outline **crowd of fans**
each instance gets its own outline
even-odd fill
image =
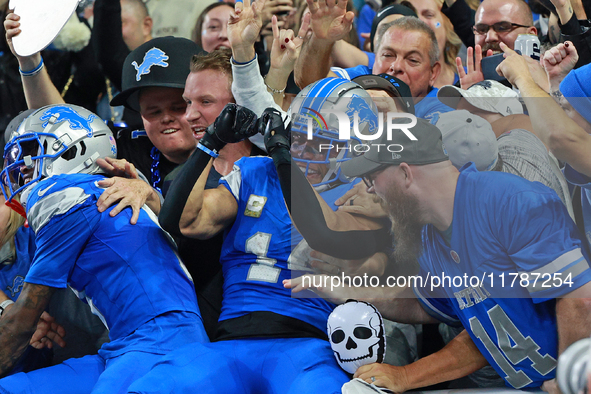
[[[101,259],[103,248],[93,249],[62,226],[82,219],[80,200],[70,202],[69,185],[58,183],[63,199],[42,200],[52,168],[21,164],[19,171],[35,194],[7,188],[9,172],[2,172],[5,207],[1,208],[0,337],[0,392],[19,393],[297,392],[340,393],[352,378],[397,392],[424,387],[487,387],[540,388],[556,394],[556,359],[571,343],[591,335],[591,163],[586,146],[591,150],[591,3],[581,0],[265,0],[234,2],[174,0],[83,0],[51,45],[38,53],[21,57],[11,43],[21,32],[20,16],[0,0],[4,39],[0,43],[0,127],[7,165],[16,163],[9,153],[26,146],[17,140],[26,133],[43,132],[41,109],[70,108],[77,113],[95,113],[111,130],[115,154],[99,158],[78,150],[87,169],[72,172],[107,174],[81,186],[93,202],[91,217],[124,218],[129,227],[108,218],[119,253],[128,239],[154,233],[154,219],[175,241],[169,251],[163,236],[138,247],[138,255],[125,260],[134,273],[138,257],[150,260],[152,246],[182,268],[161,270],[172,279],[154,294],[140,294],[131,305],[118,292],[85,293],[106,286],[156,288],[147,270],[137,272],[139,286],[103,279],[123,274],[106,267],[87,267],[90,256]],[[326,335],[326,321],[334,307],[352,298],[372,302],[384,317],[386,348],[384,363],[364,365],[351,375],[340,369],[329,346],[337,340]],[[456,271],[492,280],[434,292],[412,285],[390,286],[387,278],[439,275]],[[500,294],[491,281],[505,272],[570,279],[545,290],[526,280],[521,289]],[[378,278],[380,286],[306,285],[303,274],[316,278],[369,275]],[[341,138],[339,117],[326,115],[327,109],[353,113],[362,135],[382,134],[376,138]],[[389,112],[417,120],[406,129],[419,141],[386,133]],[[49,247],[61,236],[71,240],[72,251],[61,254]],[[527,39],[534,55],[517,52],[515,43]],[[42,277],[48,260],[60,281]],[[401,145],[398,152],[356,146]],[[192,285],[197,298],[178,302]],[[101,230],[91,225],[87,233],[100,239]],[[175,294],[155,302],[159,291]],[[84,283],[77,270],[93,278]],[[70,258],[71,266],[53,262]]]

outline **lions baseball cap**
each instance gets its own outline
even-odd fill
[[[342,163],[341,167],[347,177],[358,177],[374,171],[385,164],[397,165],[404,162],[410,165],[425,165],[450,160],[444,147],[440,130],[426,120],[416,117],[417,124],[407,129],[417,140],[411,140],[407,134],[399,129],[393,129],[392,138],[388,140],[388,133],[384,130],[381,136],[376,140],[366,144],[369,149],[362,155]],[[408,118],[400,119],[399,127],[402,128],[407,123]]]
[[[386,91],[393,97],[398,98],[400,103],[407,113],[415,114],[415,110],[414,103],[410,89],[406,83],[397,78],[384,73],[376,75],[369,74],[356,77],[352,81],[357,83],[367,90],[370,89],[378,89]]]
[[[462,97],[475,107],[488,112],[498,113],[504,116],[515,114],[524,114],[523,107],[519,99],[519,95],[512,89],[496,81],[490,80],[486,80],[477,83],[471,86],[466,90],[450,85],[440,88],[437,94],[438,99],[444,104],[456,109]]]
[[[190,72],[191,59],[193,55],[203,52],[202,48],[192,41],[184,38],[168,36],[153,39],[143,44],[130,53],[125,60],[122,72],[122,91],[111,100],[110,105],[115,106],[123,105],[139,112],[138,94],[140,89],[146,87],[167,87],[184,89],[186,79]]]
[[[469,162],[473,162],[479,171],[488,171],[492,169],[496,166],[498,159],[498,145],[495,134],[489,122],[481,117],[473,114],[465,110],[457,110],[440,114],[437,120],[434,119],[436,127],[441,131],[445,148],[449,154],[449,158],[453,165],[459,169]]]

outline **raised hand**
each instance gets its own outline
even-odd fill
[[[267,108],[263,113],[257,123],[258,130],[264,134],[264,138],[265,146],[269,155],[273,156],[273,153],[278,149],[282,148],[288,152],[290,148],[290,135],[291,127],[285,127],[280,112],[273,108]]]
[[[352,27],[354,16],[354,12],[346,10],[347,0],[342,0],[337,3],[333,0],[306,0],[311,14],[311,23],[312,29],[316,38],[331,41],[337,41],[346,37]]]
[[[481,66],[482,56],[482,50],[480,45],[476,45],[475,47],[467,47],[467,73],[462,65],[461,58],[457,56],[456,61],[457,70],[460,80],[461,88],[465,90],[476,83],[483,81],[484,79]]]
[[[545,52],[541,60],[542,65],[546,71],[551,90],[554,91],[560,88],[559,87],[560,83],[575,66],[579,58],[576,48],[569,40],[564,43],[561,43],[550,49]]]
[[[251,7],[250,0],[244,0],[244,2],[236,2],[235,7],[235,14],[230,16],[228,23],[228,38],[232,47],[234,59],[240,62],[250,61],[254,56],[254,44],[258,39],[263,23],[261,10],[265,5],[266,0],[257,0]],[[242,57],[248,57],[247,59]]]
[[[19,63],[21,69],[27,71],[35,69],[40,63],[41,59],[40,53],[37,53],[30,56],[23,57],[18,55],[15,51],[13,45],[12,39],[21,33],[20,24],[20,16],[11,12],[9,12],[6,17],[4,22],[4,26],[6,33],[6,40],[13,55],[18,59]]]
[[[236,143],[254,135],[258,132],[257,125],[257,117],[251,110],[233,103],[229,103],[224,108],[220,114],[213,123],[206,129],[206,133],[199,143],[217,153],[228,143]]]
[[[294,11],[292,0],[267,0],[261,12],[262,13],[263,25],[267,25],[271,20],[274,15],[278,15],[287,14]]]
[[[535,82],[530,72],[528,64],[525,58],[509,48],[507,45],[501,42],[500,46],[506,56],[505,60],[498,65],[496,70],[498,74],[504,77],[515,87],[519,88],[520,84],[527,81],[535,83]]]
[[[273,36],[274,38],[271,50],[270,63],[270,68],[276,70],[282,74],[285,74],[285,79],[293,71],[296,61],[299,56],[300,50],[309,29],[311,16],[308,12],[304,17],[297,36],[294,37],[294,32],[291,30],[279,29],[276,16],[273,16],[272,21]]]

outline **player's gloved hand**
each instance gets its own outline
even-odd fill
[[[206,133],[200,141],[202,145],[217,153],[228,143],[236,143],[254,135],[258,132],[257,125],[257,117],[252,111],[244,107],[232,103],[228,103],[213,123],[207,128]]]
[[[281,151],[289,153],[290,147],[290,136],[291,124],[286,129],[280,112],[273,108],[267,108],[263,113],[257,122],[258,122],[258,128],[264,136],[264,141],[266,149],[270,156],[277,155]]]

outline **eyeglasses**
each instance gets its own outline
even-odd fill
[[[375,170],[367,174],[362,176],[362,178],[366,186],[369,188],[373,187],[376,176],[378,175],[388,167],[390,166],[390,164],[386,164],[379,167]]]
[[[527,26],[509,22],[505,21],[501,21],[493,24],[494,25],[482,24],[484,23],[477,24],[472,27],[474,34],[481,35],[486,35],[490,29],[492,27],[495,32],[501,34],[510,32],[516,29],[521,27],[526,28],[531,26]]]

